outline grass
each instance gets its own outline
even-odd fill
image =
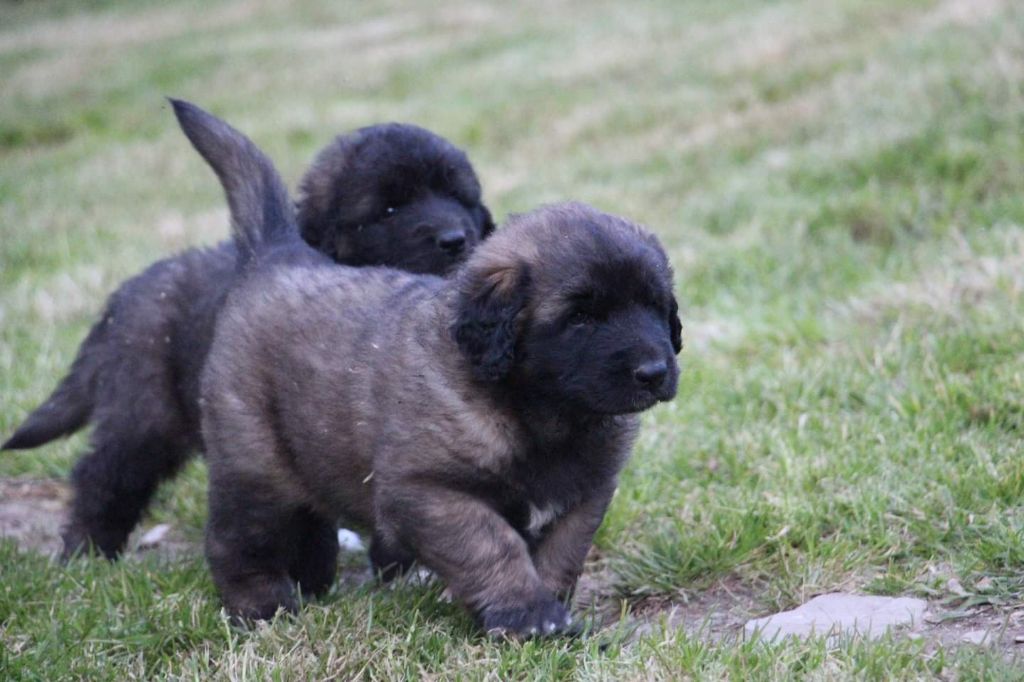
[[[924,596],[938,609],[984,604],[995,614],[1012,614],[1024,599],[1024,10],[1010,1],[920,0],[527,3],[297,2],[111,2],[0,4],[0,433],[8,433],[60,378],[107,292],[155,258],[227,233],[220,189],[174,125],[164,94],[192,99],[232,121],[265,148],[291,183],[331,135],[378,120],[413,120],[454,140],[470,152],[497,216],[572,197],[644,222],[661,235],[676,268],[687,346],[679,397],[651,414],[598,539],[591,575],[600,575],[604,602],[662,624],[631,635],[626,620],[583,640],[502,644],[479,638],[460,609],[440,601],[438,587],[340,587],[324,602],[250,633],[226,626],[201,556],[106,563],[84,559],[64,568],[0,542],[0,675],[6,679],[230,678],[753,679],[1024,678],[1024,664],[1012,652],[896,637],[876,642],[719,642],[649,613],[729,586],[743,610],[757,616],[835,589]],[[198,542],[205,514],[204,469],[198,464],[162,495],[154,513]],[[79,436],[40,450],[0,458],[2,476],[64,476],[85,441]],[[950,593],[953,578],[968,595]]]

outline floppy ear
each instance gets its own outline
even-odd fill
[[[307,198],[305,201],[297,202],[295,206],[300,224],[300,233],[303,238],[309,245],[318,250],[322,250],[323,234],[324,229],[320,222],[320,216],[313,211]]]
[[[481,240],[485,239],[494,231],[496,227],[491,214],[487,207],[480,203],[479,208],[481,212],[481,232],[480,236]]]
[[[678,314],[678,305],[674,295],[671,300],[669,315],[669,322],[671,337],[671,343],[676,354],[681,352],[683,345],[681,323]]]
[[[296,212],[302,237],[309,245],[337,261],[342,261],[351,256],[348,235],[341,236],[339,228],[341,210],[345,205],[345,200],[340,194],[350,186],[350,177],[359,174],[349,166],[352,151],[359,138],[357,133],[337,137],[319,152],[299,183],[299,199]]]
[[[452,328],[453,336],[458,346],[472,363],[474,377],[486,381],[497,381],[508,375],[514,365],[517,331],[516,319],[526,304],[529,281],[529,272],[526,265],[522,265],[503,273],[475,277],[476,281],[461,293],[457,307],[456,320]]]
[[[304,241],[313,248],[337,262],[342,263],[352,264],[353,249],[351,236],[337,225],[329,223],[325,220],[314,219],[310,221],[302,223],[300,233]]]
[[[296,212],[302,238],[312,247],[322,252],[326,252],[332,212],[332,205],[331,187],[326,186],[328,181],[326,164],[318,158],[304,177],[299,187],[299,199],[296,203]]]

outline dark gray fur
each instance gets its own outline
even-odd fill
[[[293,211],[280,178],[252,144],[237,150],[231,146],[239,140],[221,129],[189,126],[196,148],[213,150],[218,156],[235,231],[246,236],[241,252],[232,240],[207,249],[193,249],[158,262],[122,284],[108,300],[104,312],[81,345],[71,370],[47,401],[34,411],[3,446],[4,450],[33,448],[92,424],[91,447],[77,462],[72,473],[73,499],[64,535],[64,557],[92,548],[111,558],[116,557],[161,482],[173,476],[193,452],[201,449],[198,402],[200,371],[211,343],[216,316],[242,265],[265,250],[263,242],[295,237]],[[302,182],[299,205],[303,235],[331,260],[354,264],[385,264],[417,272],[446,274],[494,228],[488,210],[481,202],[479,182],[465,154],[443,139],[417,126],[393,123],[368,127],[337,138],[319,154]],[[256,225],[273,225],[266,233],[245,230]]]

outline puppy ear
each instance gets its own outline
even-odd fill
[[[332,207],[320,212],[314,201],[309,200],[297,204],[297,211],[300,224],[300,233],[304,241],[312,247],[339,263],[357,264],[352,262],[354,251],[352,235],[339,224],[338,220],[331,220],[330,215],[336,215],[341,209]]]
[[[524,263],[517,267],[487,274],[477,274],[462,291],[457,306],[456,320],[452,328],[453,336],[458,346],[471,362],[474,376],[483,381],[497,381],[508,375],[514,364],[517,333],[516,320],[526,304],[529,285],[529,271]]]
[[[676,354],[680,353],[683,347],[681,322],[678,315],[678,304],[674,295],[671,300],[669,314],[669,322],[672,346]]]
[[[330,228],[330,221],[331,197],[327,186],[322,163],[315,162],[300,184],[299,189],[299,198],[295,207],[300,229],[300,233],[304,241],[317,250],[324,252]]]
[[[358,174],[348,168],[353,148],[359,138],[355,135],[344,135],[336,138],[319,152],[300,182],[296,210],[302,238],[311,246],[337,261],[341,261],[352,254],[348,237],[340,235],[339,217],[346,205],[344,194],[350,191],[350,177]]]
[[[494,231],[496,227],[491,214],[487,207],[480,203],[479,208],[481,212],[481,232],[480,236],[481,240],[485,239]]]
[[[320,221],[320,217],[313,211],[309,199],[304,200],[306,201],[296,202],[295,208],[300,224],[300,234],[307,243],[314,248],[321,250],[322,245],[324,229]]]

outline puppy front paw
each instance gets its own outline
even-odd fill
[[[560,634],[573,634],[576,629],[571,615],[564,605],[553,597],[547,596],[521,607],[503,608],[487,608],[481,614],[482,626],[489,635],[500,637],[527,638]]]

